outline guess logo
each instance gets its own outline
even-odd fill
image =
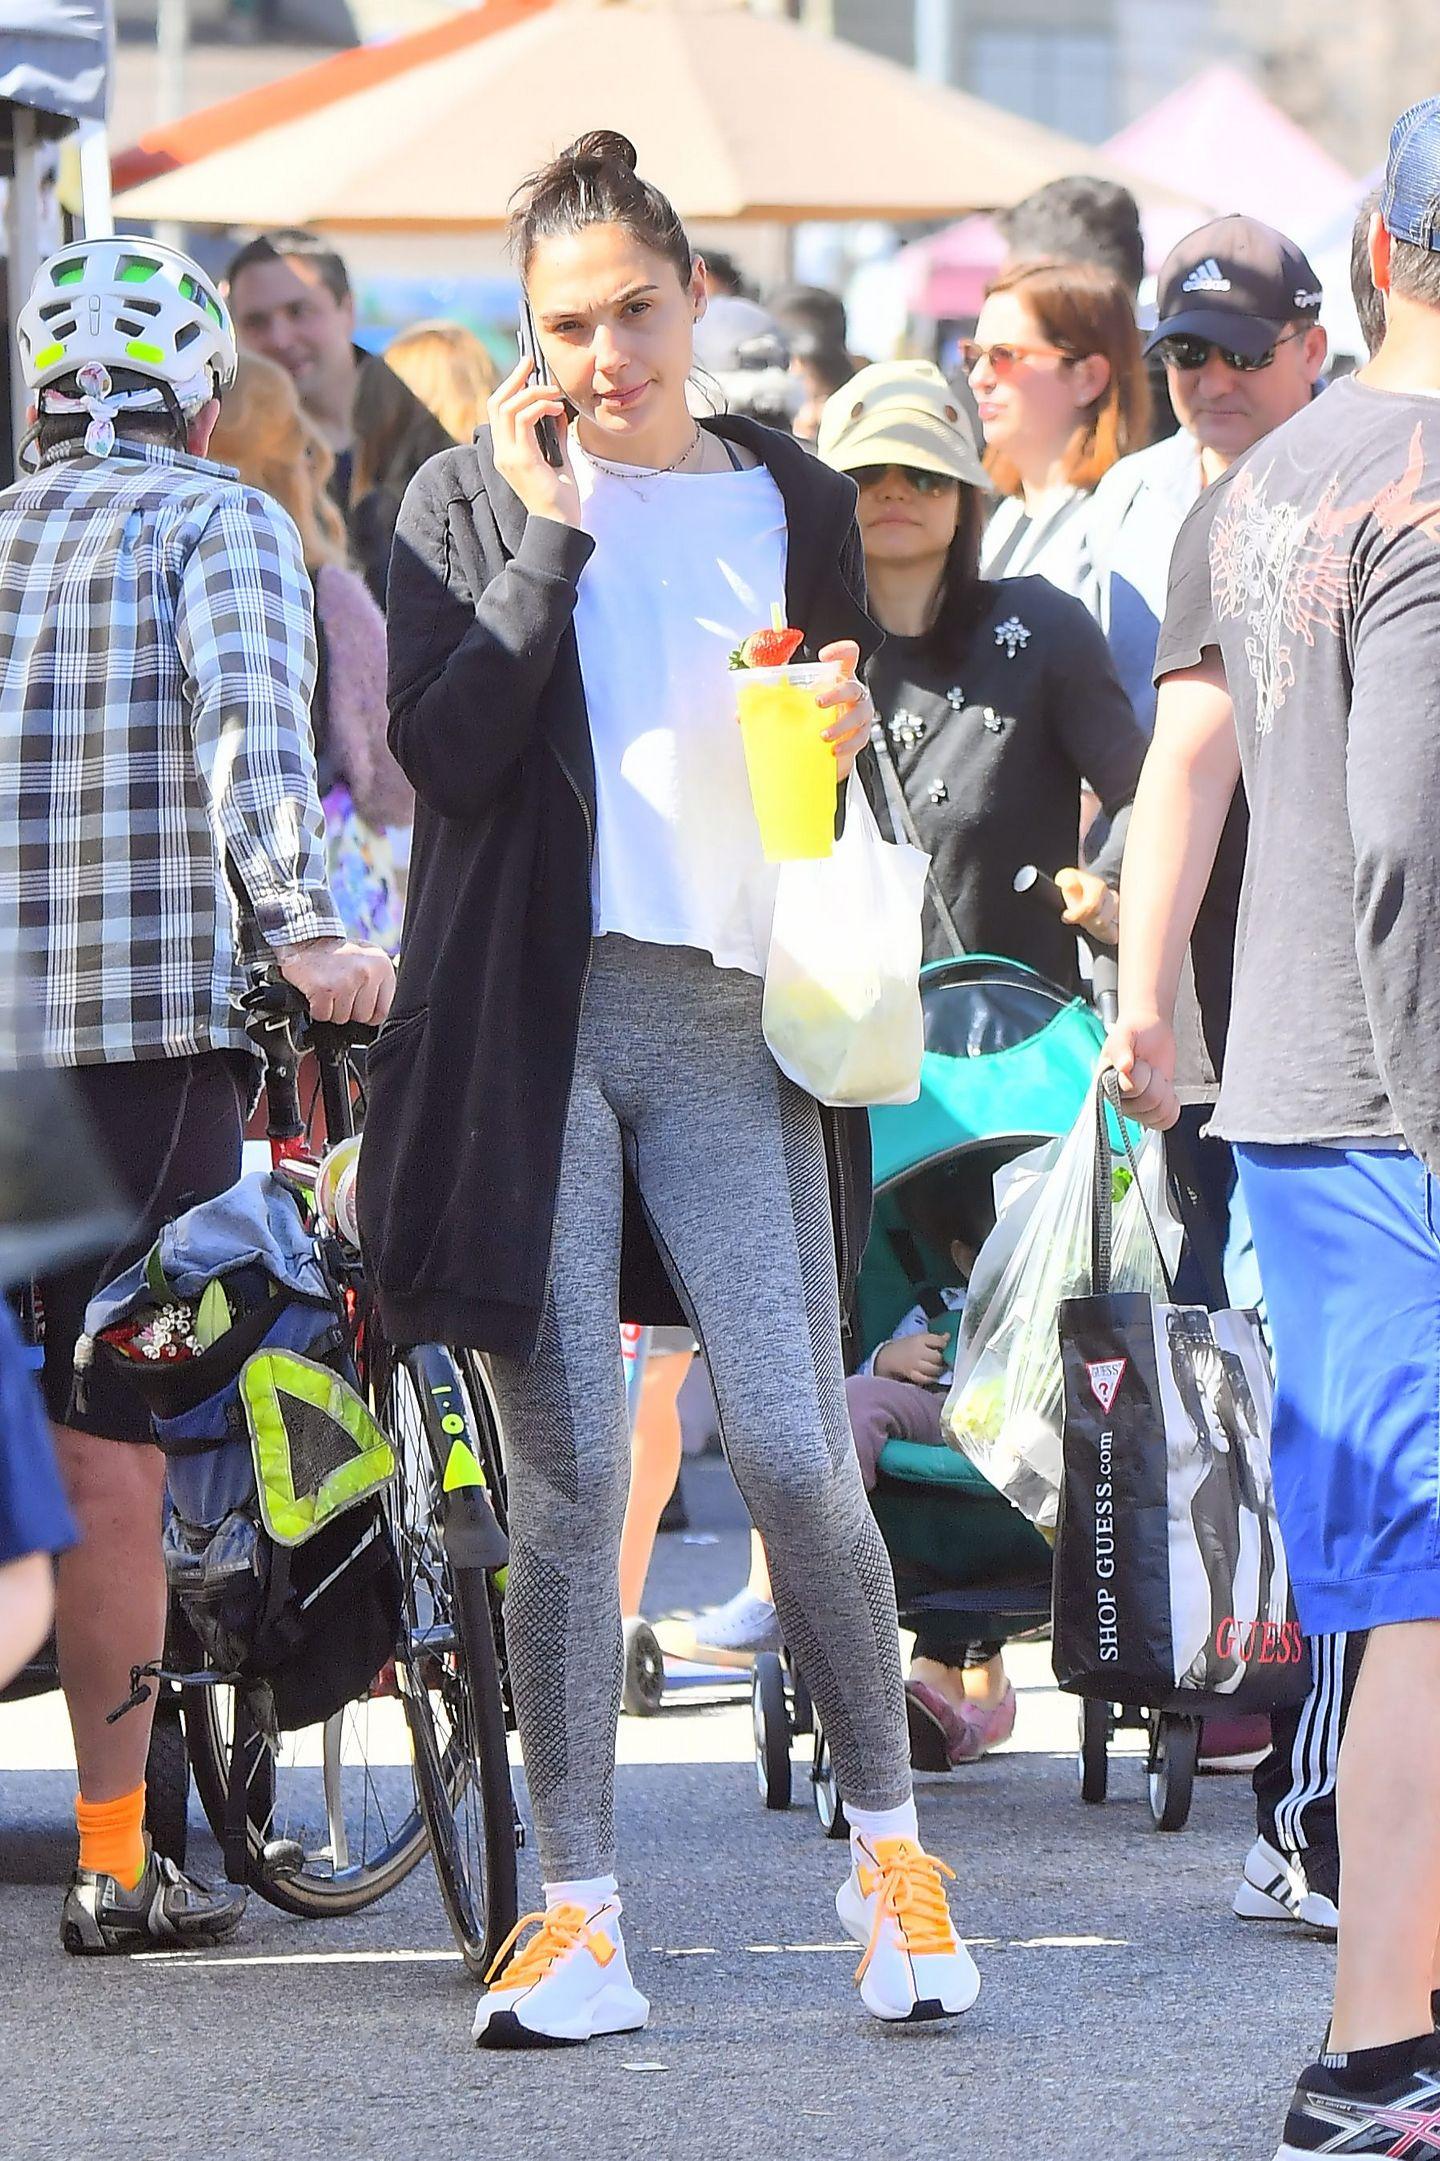
[[[1107,1416],[1112,1408],[1128,1365],[1128,1359],[1120,1359],[1087,1363],[1086,1372],[1092,1392]]]

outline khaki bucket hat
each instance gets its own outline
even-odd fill
[[[984,491],[993,488],[977,447],[968,412],[938,367],[926,361],[907,360],[868,365],[833,394],[823,407],[817,445],[820,457],[833,468],[845,472],[871,466],[896,465],[944,475]]]

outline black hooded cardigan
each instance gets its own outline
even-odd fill
[[[429,460],[407,490],[397,527],[388,599],[390,744],[419,798],[396,1006],[371,1051],[358,1215],[384,1329],[395,1342],[443,1341],[525,1357],[536,1344],[547,1283],[562,1146],[592,934],[591,864],[596,821],[594,763],[572,611],[592,539],[558,521],[531,518],[495,467],[489,432]],[[807,657],[835,639],[855,638],[867,657],[880,637],[866,610],[854,486],[787,437],[745,419],[723,418],[705,424],[767,464],[784,500],[788,528],[787,621],[805,630]],[[843,1302],[848,1304],[870,1220],[870,1149],[865,1113],[823,1112]],[[635,1322],[676,1323],[684,1319],[627,1176],[620,1310]]]

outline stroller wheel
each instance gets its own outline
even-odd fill
[[[644,1619],[637,1617],[624,1621],[624,1675],[621,1707],[628,1713],[638,1716],[652,1716],[660,1710],[663,1702],[665,1679],[663,1653],[651,1627]]]
[[[791,1707],[790,1714],[792,1731],[796,1735],[809,1735],[813,1733],[815,1721],[813,1704],[807,1687],[798,1670],[792,1665],[790,1669],[791,1677]]]
[[[849,1836],[849,1827],[835,1777],[828,1742],[818,1720],[815,1727],[815,1743],[812,1776],[813,1799],[817,1815],[827,1838],[838,1841]]]
[[[757,1781],[762,1800],[768,1810],[784,1810],[790,1806],[792,1797],[791,1732],[786,1696],[784,1670],[778,1654],[764,1651],[756,1656],[752,1687],[752,1703]]]
[[[1151,1813],[1158,1830],[1172,1832],[1181,1830],[1189,1818],[1198,1756],[1200,1721],[1194,1717],[1162,1712],[1156,1716],[1152,1737],[1148,1784]]]
[[[1079,1706],[1079,1744],[1078,1761],[1081,1796],[1085,1804],[1098,1805],[1106,1800],[1108,1785],[1108,1746],[1112,1728],[1110,1705],[1083,1698]]]

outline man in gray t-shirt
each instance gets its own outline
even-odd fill
[[[1202,666],[1207,651],[1221,655],[1254,832],[1242,890],[1230,1032],[1215,1129],[1230,1140],[1286,1143],[1400,1137],[1440,1168],[1440,969],[1432,961],[1440,928],[1440,885],[1415,882],[1416,857],[1431,862],[1440,770],[1440,397],[1374,386],[1369,372],[1339,382],[1209,489],[1188,517],[1174,549],[1167,609],[1156,655],[1156,682]]]
[[[1440,1924],[1440,1020],[1440,97],[1428,99],[1396,123],[1371,262],[1387,303],[1387,336],[1375,360],[1264,440],[1201,497],[1177,541],[1156,670],[1160,689],[1154,742],[1135,804],[1122,886],[1121,1017],[1107,1047],[1137,1116],[1158,1127],[1175,1122],[1173,1007],[1179,969],[1233,793],[1243,771],[1252,826],[1239,917],[1232,1013],[1216,1128],[1236,1144],[1276,1348],[1275,1484],[1300,1617],[1308,1635],[1371,1629],[1341,1759],[1341,1919],[1334,2013],[1326,2056],[1301,2076],[1280,2153],[1393,2154],[1396,2134],[1440,2123],[1440,2048],[1430,2005]]]

